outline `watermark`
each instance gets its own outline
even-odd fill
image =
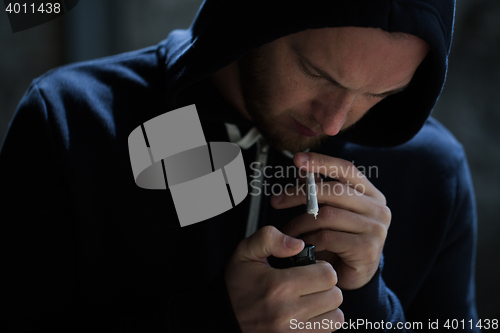
[[[258,196],[262,194],[267,196],[272,195],[279,195],[284,194],[288,196],[295,195],[307,195],[306,190],[306,183],[300,183],[299,179],[296,179],[294,183],[281,184],[277,183],[271,183],[265,180],[261,183],[261,179],[254,179],[249,182],[250,190],[250,195]],[[316,183],[317,189],[317,195],[332,195],[341,196],[345,194],[351,196],[363,196],[367,188],[362,184],[354,184],[349,181],[345,184],[338,182],[329,182],[322,179]]]
[[[424,325],[422,322],[396,322],[384,321],[374,322],[364,319],[351,320],[340,322],[335,322],[332,320],[324,319],[319,322],[300,322],[293,318],[290,322],[290,329],[294,330],[298,329],[303,330],[315,330],[319,329],[330,330],[348,329],[353,330],[390,330],[395,329],[400,330],[404,329],[419,330],[423,329]]]
[[[346,166],[319,166],[315,167],[315,173],[321,174],[325,177],[336,179],[357,178],[363,177],[372,178],[378,178],[379,175],[377,166],[369,166],[367,167],[362,165],[356,166],[353,163]],[[259,178],[262,176],[265,178],[297,178],[299,174],[299,169],[292,165],[284,167],[279,165],[277,166],[266,166],[261,169],[259,162],[251,162],[250,167],[254,172],[253,178]]]
[[[444,321],[439,319],[433,320],[429,319],[426,323],[422,322],[412,322],[408,321],[402,322],[394,322],[381,320],[372,322],[366,319],[359,319],[340,322],[335,322],[332,320],[325,319],[315,322],[301,322],[296,319],[290,319],[290,329],[295,330],[315,330],[322,329],[331,331],[340,329],[359,330],[403,330],[403,329],[416,331],[425,329],[428,330],[461,330],[478,328],[482,330],[497,330],[499,327],[499,319],[490,319],[468,320],[448,319]]]
[[[301,171],[293,165],[289,166],[267,166],[263,167],[259,162],[254,162],[250,164],[250,169],[253,170],[249,184],[250,188],[250,195],[259,196],[263,194],[267,196],[284,194],[288,196],[293,195],[306,195],[306,184],[299,180]],[[353,195],[360,196],[364,195],[366,189],[365,185],[355,181],[362,178],[378,178],[378,166],[354,166],[354,164],[347,164],[344,166],[321,166],[315,167],[315,173],[321,175],[321,179],[316,182],[317,190],[317,195],[334,195],[338,196],[347,195]],[[280,179],[285,179],[289,181],[285,184],[275,181]]]
[[[18,32],[43,24],[61,16],[73,8],[78,4],[79,0],[37,0],[15,1],[4,0],[5,12],[7,13],[13,33]]]

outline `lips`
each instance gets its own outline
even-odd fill
[[[320,134],[322,133],[317,133],[312,131],[308,128],[298,122],[294,119],[293,120],[293,126],[296,132],[302,135],[309,137],[314,137]]]

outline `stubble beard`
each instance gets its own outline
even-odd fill
[[[272,96],[270,96],[269,75],[268,53],[270,50],[268,46],[263,46],[251,52],[238,61],[240,85],[246,110],[251,117],[256,127],[270,145],[279,150],[287,150],[293,153],[319,147],[328,137],[323,134],[313,137],[306,137],[287,128],[280,125],[269,106]],[[303,124],[308,124],[312,123],[310,119],[304,119],[305,116],[293,110],[287,110],[282,113],[290,116]]]

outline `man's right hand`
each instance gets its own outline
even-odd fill
[[[284,269],[275,269],[268,264],[267,258],[272,255],[279,258],[289,257],[299,253],[304,247],[303,241],[285,235],[275,228],[270,226],[266,226],[240,242],[226,268],[225,279],[230,300],[237,320],[243,333],[264,332],[294,332],[301,331],[298,325],[317,322],[316,329],[304,329],[305,333],[335,331],[335,322],[338,328],[344,320],[343,312],[338,308],[342,301],[342,293],[336,285],[337,281],[337,275],[331,264],[321,261],[311,265]]]

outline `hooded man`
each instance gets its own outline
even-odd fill
[[[156,46],[103,59],[58,68],[35,80],[22,100],[11,125],[0,155],[1,187],[10,198],[3,210],[2,242],[7,249],[3,256],[3,328],[11,330],[89,331],[186,332],[200,331],[283,332],[289,331],[328,332],[338,329],[416,331],[446,328],[454,320],[460,323],[459,330],[478,331],[474,294],[474,265],[476,221],[473,191],[464,151],[451,134],[430,115],[445,81],[454,20],[454,1],[238,1],[206,0],[189,30],[174,30],[167,39]],[[252,194],[233,209],[205,221],[180,228],[173,201],[166,191],[148,191],[135,186],[126,142],[131,131],[155,116],[192,104],[196,105],[207,141],[232,141],[240,144]],[[317,174],[319,213],[316,219],[303,211],[306,198],[292,171],[298,169]],[[274,257],[287,258],[302,251],[305,242],[316,245],[317,264],[282,269],[273,267]]]

